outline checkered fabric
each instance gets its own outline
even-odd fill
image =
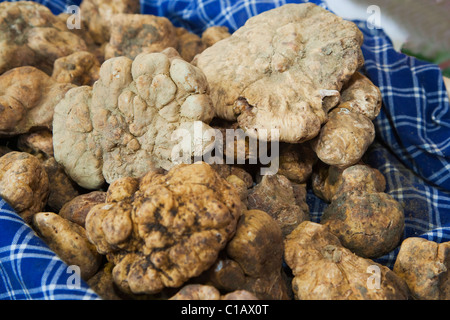
[[[382,110],[375,122],[377,138],[364,157],[365,162],[381,171],[387,179],[387,192],[404,205],[406,223],[404,237],[421,237],[441,243],[450,240],[450,122],[449,101],[438,66],[418,60],[395,51],[389,38],[382,30],[370,29],[364,21],[355,21],[366,37],[362,48],[365,59],[365,65],[361,72],[368,76],[381,90],[383,98]],[[0,200],[0,299],[99,299],[82,281],[80,289],[68,289],[67,285],[70,275],[67,271],[67,266],[54,254],[47,247],[4,201]],[[242,26],[249,17],[290,2],[300,3],[309,1],[255,0],[154,0],[141,0],[141,13],[166,16],[177,26],[182,26],[193,32],[199,34],[209,26],[224,25],[232,32]],[[322,213],[327,204],[315,196],[310,189],[307,196],[312,221],[319,222]],[[65,10],[66,6],[80,3],[80,1],[37,1],[46,5],[56,14]],[[399,248],[375,261],[392,268]],[[323,1],[311,1],[327,8]]]

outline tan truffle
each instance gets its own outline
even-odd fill
[[[197,35],[181,27],[176,28],[177,34],[177,39],[178,43],[177,45],[177,49],[183,59],[189,62],[191,62],[197,54],[201,53],[206,47],[201,38]]]
[[[168,300],[220,300],[221,296],[220,292],[214,287],[209,285],[194,284],[190,284],[185,286],[181,289],[173,296]]]
[[[241,128],[254,137],[273,140],[271,129],[278,130],[280,141],[294,143],[301,142],[314,138],[319,133],[321,126],[327,119],[327,112],[338,103],[340,89],[363,64],[363,57],[360,47],[363,41],[363,35],[354,23],[346,21],[321,7],[310,3],[304,4],[289,4],[267,11],[249,19],[244,26],[235,31],[230,37],[216,43],[197,56],[195,62],[204,72],[211,87],[211,95],[217,116],[229,120],[236,120]]]
[[[64,96],[69,89],[74,88],[73,84],[62,84],[56,83],[53,79],[43,72],[33,67],[27,66],[12,69],[0,76],[0,136],[10,136],[22,134],[30,132],[30,130],[46,128],[51,130],[54,111],[55,106]]]
[[[249,191],[248,200],[248,208],[261,210],[269,214],[279,225],[284,236],[288,234],[302,222],[306,220],[310,220],[309,211],[308,207],[303,205],[299,205],[296,201],[293,187],[290,181],[284,176],[276,174],[274,175],[267,175],[263,176],[262,180]]]
[[[89,212],[86,221],[86,229],[90,241],[95,244],[99,252],[105,254],[115,265],[113,272],[114,281],[123,291],[138,294],[151,294],[158,293],[166,287],[178,287],[191,278],[197,276],[211,266],[235,232],[237,221],[241,213],[241,203],[237,192],[207,164],[201,162],[190,165],[178,165],[165,174],[150,171],[139,180],[139,189],[129,197],[122,200],[94,206]],[[116,184],[122,190],[133,190],[120,184]]]
[[[205,77],[200,70],[182,59],[174,50],[159,53],[141,54],[133,61],[125,57],[112,58],[103,63],[100,70],[100,77],[92,87],[84,86],[72,89],[56,107],[53,122],[53,135],[55,159],[61,164],[72,179],[85,189],[96,189],[121,177],[139,177],[152,168],[169,169],[179,162],[191,163],[193,156],[201,156],[213,145],[214,140],[203,138],[203,133],[211,128],[207,125],[213,117],[213,109],[209,95],[209,87]],[[202,133],[202,137],[198,139],[198,133]]]
[[[340,104],[345,104],[345,107],[353,112],[364,115],[373,121],[378,115],[380,111],[382,103],[382,97],[379,88],[372,83],[367,77],[358,72],[357,71],[345,85],[341,92]]]
[[[47,174],[40,162],[35,156],[24,152],[13,151],[6,154],[0,158],[0,196],[11,205],[11,206],[28,224],[31,220],[32,216],[38,212],[42,211],[46,204],[49,192],[49,183]]]
[[[345,169],[340,169],[334,166],[329,166],[321,162],[320,161],[314,169],[312,176],[312,187],[315,195],[328,202],[330,202],[336,199],[341,195],[347,192],[355,191],[380,192],[384,192],[386,188],[386,180],[382,173],[378,170],[362,163],[351,166]]]
[[[106,199],[106,192],[102,191],[93,191],[88,193],[79,195],[64,204],[59,212],[60,216],[85,228],[85,220],[88,213],[91,208],[98,204],[105,203]]]
[[[339,107],[330,111],[328,122],[322,128],[318,137],[311,144],[319,159],[327,164],[343,168],[353,165],[359,162],[375,138],[375,127],[371,120],[365,116],[361,114],[353,112],[343,107]]]
[[[42,161],[42,165],[47,174],[49,182],[49,194],[47,204],[49,207],[57,212],[63,207],[63,205],[70,201],[79,195],[79,186],[68,177],[64,170],[56,161],[54,157],[50,157]]]
[[[80,268],[80,275],[82,279],[87,280],[95,274],[99,268],[102,260],[101,255],[97,252],[95,247],[87,239],[85,229],[76,224],[71,222],[52,212],[39,212],[33,216],[32,225],[39,235],[47,244],[66,264],[70,266],[74,265]]]
[[[221,296],[221,292],[214,287],[210,285],[194,284],[189,284],[180,289],[176,294],[169,298],[169,300],[258,300],[253,294],[245,290],[237,290]]]
[[[329,120],[322,128],[319,136],[313,141],[312,145],[314,150],[322,161],[328,164],[344,168],[357,163],[362,157],[375,138],[375,129],[372,122],[378,115],[381,109],[382,99],[380,90],[369,79],[358,72],[356,72],[342,90],[338,107],[329,113]]]
[[[260,299],[269,299],[282,300],[289,299],[289,292],[282,272],[283,244],[283,236],[281,230],[276,221],[265,212],[258,210],[249,210],[244,212],[239,221],[235,236],[231,240],[227,245],[226,252],[228,257],[238,263],[245,276],[244,284],[234,283],[238,287],[234,290],[246,290],[250,292]]]
[[[57,83],[71,83],[79,86],[86,85],[92,86],[99,76],[100,64],[97,57],[92,53],[85,51],[81,51],[55,60],[52,77]]]
[[[308,181],[311,176],[314,166],[317,161],[317,156],[308,144],[280,144],[279,167],[277,173],[286,177],[293,182],[302,184]]]
[[[403,241],[396,259],[393,270],[396,274],[405,280],[409,287],[413,298],[423,300],[450,300],[450,242],[438,243],[421,238],[411,237]]]
[[[177,48],[178,42],[176,29],[166,17],[161,17],[152,15],[140,14],[116,14],[111,19],[111,36],[108,43],[105,48],[105,60],[115,57],[125,56],[131,59],[142,53],[160,52],[169,47]]]
[[[403,236],[404,226],[404,219],[403,207],[391,196],[385,193],[379,192],[356,192],[348,192],[343,194],[335,200],[325,209],[321,218],[321,223],[328,226],[330,230],[339,238],[343,246],[362,257],[371,258],[378,258],[388,253],[398,246],[400,241]]]
[[[285,261],[292,270],[294,277],[292,281],[292,286],[296,299],[301,300],[406,300],[409,296],[409,291],[405,282],[387,267],[378,264],[371,260],[359,257],[341,245],[339,240],[326,226],[312,222],[306,221],[297,227],[285,240]]]
[[[111,263],[106,263],[97,273],[87,280],[87,283],[92,290],[104,300],[123,300],[119,290],[116,287],[112,276],[112,272],[113,264]]]
[[[204,43],[206,47],[210,47],[211,46],[217,42],[230,36],[231,36],[227,27],[223,26],[214,26],[206,29],[202,34],[201,39],[203,43]]]
[[[49,194],[47,202],[48,207],[56,212],[60,210],[64,204],[79,195],[79,187],[67,175],[62,168],[56,161],[53,156],[53,144],[52,133],[48,130],[42,130],[19,136],[17,146],[19,150],[30,153],[37,157],[42,162],[42,166],[45,170],[47,174],[49,182]]]
[[[25,66],[34,66],[39,68],[49,75],[51,74],[54,61],[58,58],[65,56],[77,51],[88,50],[84,40],[68,30],[66,24],[56,17],[48,8],[41,4],[29,1],[19,1],[15,2],[0,2],[0,74],[16,67]]]
[[[80,5],[80,12],[82,20],[87,26],[90,34],[92,38],[98,45],[109,41],[111,32],[111,23],[113,16],[120,13],[133,14],[138,14],[140,11],[140,2],[137,0],[83,0]]]
[[[49,157],[53,157],[53,144],[52,133],[49,129],[44,129],[29,133],[20,135],[17,141],[17,148],[22,151],[30,153],[41,159],[45,159]]]

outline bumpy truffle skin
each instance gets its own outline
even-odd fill
[[[409,287],[413,298],[423,300],[450,300],[450,242],[438,243],[423,238],[411,237],[404,240],[401,245],[393,270],[398,275],[405,280]]]
[[[275,300],[289,299],[288,289],[282,274],[283,242],[283,236],[280,228],[274,219],[264,212],[259,210],[244,211],[239,221],[235,236],[232,239],[228,244],[226,250],[228,257],[238,263],[245,275],[245,279],[242,285],[237,287],[236,289],[246,290],[252,293],[257,297],[261,299],[277,299]],[[238,285],[239,281],[235,284]]]
[[[70,90],[62,101],[56,106],[53,122],[53,136],[55,157],[73,180],[86,189],[98,189],[105,182],[110,183],[121,177],[140,177],[153,167],[168,169],[181,162],[191,161],[192,155],[201,156],[214,141],[203,137],[204,132],[211,128],[207,125],[212,119],[214,112],[209,95],[209,88],[205,77],[200,70],[182,59],[173,51],[159,53],[141,54],[133,61],[125,57],[112,58],[103,63],[100,70],[100,77],[92,87],[83,86]],[[175,150],[182,150],[183,156],[181,160],[174,157]],[[200,133],[202,137],[198,139]]]
[[[203,43],[201,38],[197,35],[181,27],[176,28],[177,36],[177,43],[178,41],[177,47],[178,51],[183,59],[189,62],[191,62],[197,54],[201,53],[205,48],[206,50],[206,45]]]
[[[25,222],[29,223],[33,215],[42,210],[47,202],[49,191],[49,183],[47,174],[40,162],[35,156],[24,152],[19,152],[13,151],[0,158],[0,196],[11,205],[14,210],[23,218]]]
[[[108,262],[100,269],[97,273],[87,280],[87,283],[92,290],[99,295],[102,299],[107,300],[123,300],[114,283],[112,272],[113,264]]]
[[[79,225],[85,228],[85,220],[88,213],[91,208],[98,204],[105,203],[106,199],[106,192],[102,191],[93,191],[88,193],[79,195],[64,204],[59,212],[59,215],[66,219]]]
[[[342,90],[341,95],[340,103],[353,112],[364,115],[373,121],[378,115],[380,111],[382,103],[382,97],[379,88],[372,83],[369,79],[357,71],[346,84]]]
[[[63,218],[57,214],[52,212],[39,212],[33,216],[32,224],[39,235],[56,254],[68,265],[77,265],[80,269],[82,279],[86,280],[93,276],[100,267],[102,259],[101,255],[97,252],[95,247],[87,239],[85,229]]]
[[[27,66],[12,69],[0,76],[0,136],[10,136],[28,133],[31,129],[44,128],[51,129],[54,110],[55,106],[64,96],[67,91],[75,86],[71,84],[62,84],[56,83],[53,79],[43,72],[33,67]]]
[[[349,249],[361,257],[370,258],[377,258],[392,251],[399,243],[403,235],[404,227],[404,218],[403,207],[391,196],[385,193],[377,192],[349,192],[343,194],[329,205],[324,211],[321,219],[321,223],[327,225],[330,229],[340,240],[343,246]]]
[[[353,191],[384,192],[386,188],[386,180],[382,173],[376,169],[364,164],[358,164],[344,169],[340,169],[334,166],[329,166],[321,162],[314,168],[312,176],[312,187],[315,195],[328,202],[330,202],[336,199],[344,193]]]
[[[375,130],[372,122],[379,114],[382,102],[381,91],[369,79],[358,72],[356,72],[342,90],[338,107],[330,112],[328,122],[323,126],[319,135],[312,144],[314,150],[322,161],[328,164],[344,168],[357,163],[360,160],[375,137]]]
[[[52,133],[49,129],[45,129],[26,134],[20,135],[17,141],[17,148],[22,151],[30,153],[41,159],[45,159],[49,157],[53,157],[53,144]]]
[[[81,50],[87,50],[85,42],[79,37],[68,30],[66,24],[61,21],[45,6],[31,1],[20,1],[16,2],[4,2],[0,3],[0,74],[10,69],[21,66],[35,66],[50,75],[53,67],[53,63],[56,59]]]
[[[79,51],[65,57],[59,58],[55,61],[52,77],[56,82],[63,83],[71,83],[79,86],[86,85],[92,86],[99,76],[100,64],[97,57],[92,53],[85,51]]]
[[[164,17],[160,17],[152,15],[138,14],[117,14],[112,17],[111,24],[111,36],[108,43],[105,48],[105,60],[114,57],[125,56],[131,59],[142,53],[160,52],[169,47],[177,48],[178,42],[176,29],[168,19]]]
[[[322,125],[327,119],[327,111],[338,103],[340,89],[363,64],[363,57],[360,47],[364,38],[357,26],[312,3],[304,4],[289,4],[270,10],[251,18],[229,37],[216,43],[197,56],[195,62],[204,72],[211,87],[211,95],[217,116],[229,120],[237,120],[239,126],[254,137],[272,139],[270,129],[279,129],[279,141],[295,143],[311,139],[317,135]],[[331,95],[333,99],[325,99]]]
[[[140,2],[137,0],[83,0],[80,6],[81,18],[87,26],[90,34],[92,38],[98,45],[109,41],[110,35],[111,21],[114,15],[122,13],[131,14],[136,14],[140,12]]]
[[[359,162],[364,154],[375,139],[375,128],[371,120],[362,114],[352,112],[348,109],[342,107],[338,107],[330,112],[328,122],[322,128],[319,135],[311,145],[320,160],[328,164],[343,168],[353,165]]]
[[[284,237],[288,234],[302,222],[306,220],[310,220],[309,214],[309,210],[304,210],[305,206],[299,206],[296,202],[294,191],[291,182],[284,176],[276,174],[274,175],[264,175],[261,182],[251,189],[248,196],[248,208],[261,210],[268,213],[273,218],[276,220],[282,230]]]
[[[342,246],[339,240],[326,226],[312,222],[307,221],[298,226],[285,240],[285,261],[292,270],[294,277],[292,281],[292,286],[296,299],[301,300],[406,300],[409,296],[408,288],[405,282],[386,266],[380,265],[369,259],[365,259],[354,254]]]
[[[285,176],[291,181],[297,183],[304,183],[308,181],[312,173],[314,165],[317,161],[317,157],[313,151],[308,144],[282,144],[280,147],[279,164],[279,168],[277,173]]]
[[[237,221],[241,213],[241,202],[235,190],[206,163],[200,162],[191,165],[181,164],[173,168],[166,175],[151,171],[139,180],[139,189],[129,197],[122,200],[94,206],[89,212],[86,221],[86,229],[90,241],[95,244],[99,252],[105,254],[115,264],[113,275],[115,282],[123,291],[137,294],[146,293],[152,294],[159,292],[166,287],[179,287],[190,278],[195,277],[210,267],[217,258],[219,251],[223,249],[235,232]],[[116,182],[116,186],[123,190],[133,190]],[[117,195],[123,192],[110,192]]]
[[[51,209],[57,212],[63,207],[63,205],[79,195],[79,188],[66,174],[63,169],[56,161],[54,157],[50,157],[42,162],[42,165],[47,174],[49,181],[49,194],[47,204]]]
[[[221,40],[227,38],[232,35],[229,32],[228,28],[225,26],[214,26],[206,29],[202,34],[201,40],[206,45],[204,46],[209,47]]]
[[[49,194],[47,202],[47,206],[56,212],[58,212],[64,204],[79,195],[79,187],[67,175],[62,168],[56,161],[53,156],[53,141],[51,131],[47,130],[42,130],[19,136],[17,146],[19,150],[32,154],[40,160],[47,174],[49,182]]]

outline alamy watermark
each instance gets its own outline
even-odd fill
[[[81,288],[81,270],[79,266],[75,265],[69,265],[67,269],[66,273],[71,274],[67,279],[66,284],[68,289],[71,290],[76,290]]]
[[[279,138],[280,134],[278,129],[265,130],[263,129],[258,130],[258,138],[248,134],[243,129],[225,129],[225,140],[221,130],[212,128],[205,129],[205,125],[200,121],[195,121],[191,127],[181,128],[174,131],[171,136],[171,141],[177,142],[171,151],[171,160],[173,164],[185,163],[189,164],[201,161],[211,164],[258,164],[262,165],[260,173],[263,175],[272,175],[278,172],[279,164]]]
[[[66,13],[72,14],[67,18],[66,23],[66,25],[69,30],[77,29],[81,29],[81,11],[79,6],[75,5],[71,5],[66,8]]]
[[[367,13],[370,14],[366,22],[367,22],[367,27],[370,29],[381,29],[381,10],[379,6],[375,5],[370,5],[367,9]]]
[[[369,290],[373,290],[380,289],[381,287],[381,270],[379,266],[375,265],[371,265],[367,268],[366,272],[370,274],[372,274],[368,277],[367,282],[367,287]]]

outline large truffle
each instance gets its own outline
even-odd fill
[[[394,272],[406,281],[411,291],[413,298],[423,300],[450,300],[450,242],[437,243],[423,238],[411,237],[404,240],[402,243],[393,268]]]
[[[81,186],[88,189],[97,189],[105,182],[110,183],[121,176],[139,177],[154,167],[161,167],[167,170],[181,162],[191,161],[193,155],[201,156],[213,142],[210,138],[204,138],[203,132],[211,128],[205,124],[210,122],[214,114],[209,94],[209,88],[205,77],[199,69],[180,58],[175,51],[170,50],[159,53],[140,54],[134,61],[125,57],[112,58],[103,63],[100,70],[100,78],[92,87],[84,86],[72,89],[56,107],[53,122],[53,138],[55,158],[65,169],[69,176]],[[183,155],[178,158],[180,151]]]
[[[35,2],[27,1],[7,2],[0,3],[0,74],[8,70],[16,67],[28,65],[37,67],[50,75],[52,71],[54,61],[58,58],[65,56],[77,51],[88,50],[84,40],[68,30],[66,24],[59,19],[45,6]]]
[[[110,185],[106,203],[97,205],[90,210],[86,219],[86,229],[90,241],[95,244],[99,252],[107,255],[108,259],[115,264],[113,275],[116,284],[123,290],[137,294],[146,293],[150,294],[159,292],[166,287],[178,287],[191,278],[197,276],[211,266],[217,258],[219,253],[235,233],[237,221],[241,213],[241,203],[237,192],[207,164],[202,161],[191,165],[181,164],[173,168],[165,175],[151,171],[138,180],[126,177],[123,184],[120,179]],[[114,191],[117,185],[118,191]]]
[[[279,140],[286,142],[301,142],[313,138],[318,134],[322,124],[327,121],[327,112],[338,103],[340,89],[363,64],[363,57],[360,47],[363,41],[363,35],[354,23],[346,21],[321,7],[311,3],[304,4],[288,4],[252,17],[229,37],[217,42],[196,57],[195,62],[204,72],[211,86],[211,95],[217,116],[229,120],[237,120],[239,126],[254,137],[260,137],[267,132],[267,138],[272,140],[270,129],[279,129]]]
[[[324,211],[321,219],[321,223],[327,225],[330,229],[340,240],[343,246],[354,252],[360,256],[368,258],[377,258],[392,251],[399,243],[403,235],[404,227],[404,219],[403,207],[393,197],[386,193],[380,192],[361,192],[355,191],[345,193],[332,202]]]
[[[303,300],[406,300],[409,296],[409,290],[404,280],[399,277],[387,267],[376,263],[369,259],[365,259],[354,254],[342,246],[338,238],[325,226],[312,222],[306,221],[297,227],[285,240],[285,261],[292,270],[294,277],[292,281],[292,286],[296,299]]]
[[[26,133],[33,129],[52,128],[52,123],[55,106],[64,96],[67,91],[76,86],[65,83],[58,83],[42,71],[30,66],[23,66],[8,71],[0,76],[0,136],[11,136]]]

